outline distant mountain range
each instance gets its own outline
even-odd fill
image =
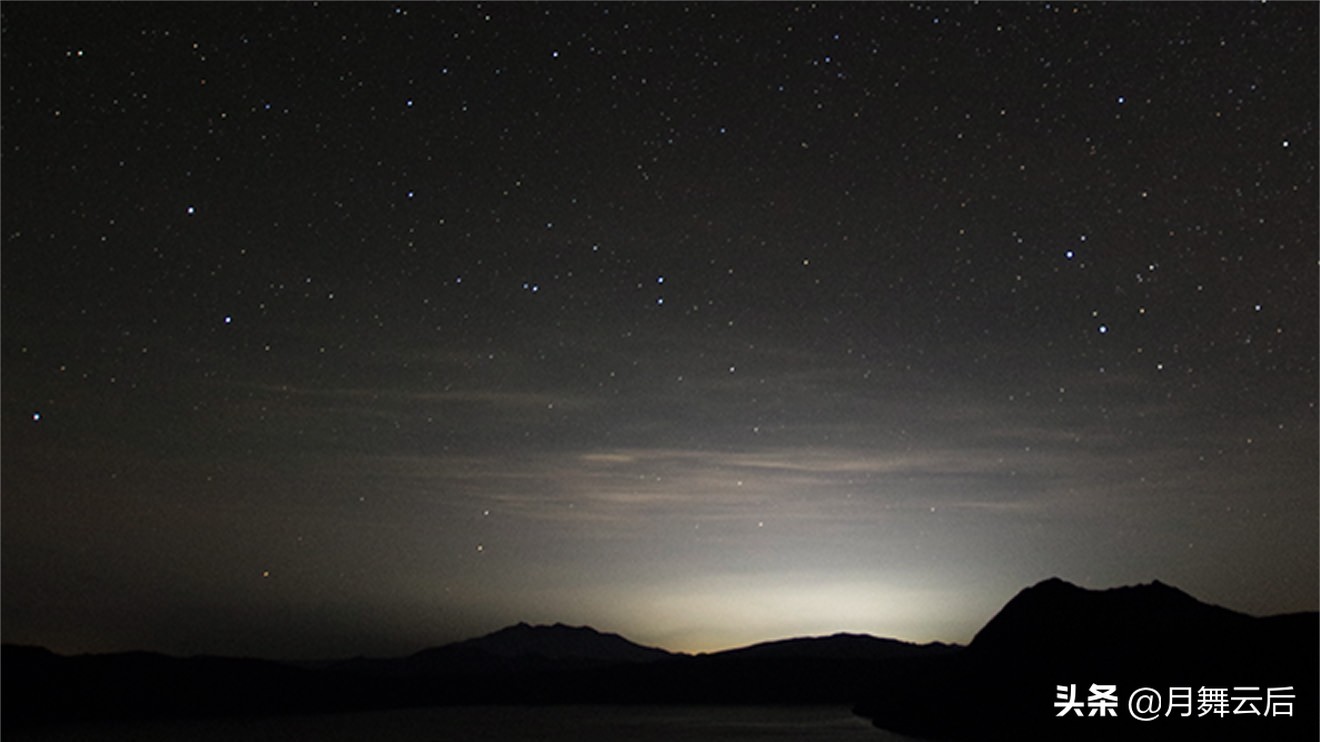
[[[514,625],[488,635],[396,658],[294,663],[214,657],[175,658],[146,652],[62,657],[41,648],[3,645],[3,727],[84,719],[291,713],[478,703],[629,703],[850,704],[877,725],[911,735],[955,739],[1107,738],[1129,736],[1218,738],[1220,732],[1264,739],[1316,739],[1317,613],[1255,618],[1204,603],[1161,583],[1101,591],[1086,590],[1054,578],[1021,591],[964,647],[939,643],[917,644],[856,634],[790,639],[708,654],[676,654],[586,627]],[[1295,686],[1293,718],[1163,718],[1144,724],[1133,721],[1124,706],[1116,719],[1057,717],[1055,705],[1058,684],[1075,684],[1083,701],[1091,683],[1116,683],[1122,696],[1140,686]]]

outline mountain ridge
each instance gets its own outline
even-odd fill
[[[853,632],[773,640],[711,653],[683,654],[646,646],[588,626],[513,624],[481,636],[420,650],[408,656],[297,663],[207,656],[180,658],[148,651],[62,656],[40,647],[4,644],[3,727],[57,721],[302,713],[462,704],[624,703],[849,704],[879,727],[920,736],[954,739],[1061,737],[1084,739],[1094,730],[1131,736],[1167,734],[1170,727],[1111,726],[1058,729],[1052,726],[1054,693],[1058,683],[1179,684],[1295,683],[1299,719],[1254,726],[1231,718],[1212,728],[1188,720],[1185,727],[1203,736],[1232,728],[1235,734],[1314,740],[1315,675],[1320,613],[1304,612],[1257,617],[1206,603],[1161,582],[1091,591],[1053,577],[1020,590],[987,622],[966,647],[935,642],[919,644]]]
[[[856,710],[880,727],[905,734],[942,739],[1020,739],[1043,738],[1096,739],[1166,739],[1170,737],[1316,739],[1315,705],[1317,657],[1320,653],[1320,613],[1308,612],[1259,617],[1204,602],[1161,581],[1092,591],[1053,577],[1019,591],[982,628],[964,650],[939,662],[926,664],[899,682],[886,678]],[[1114,685],[1121,699],[1140,688],[1230,688],[1275,685],[1293,687],[1299,712],[1293,717],[1161,719],[1162,724],[1148,724],[1133,717],[1126,708],[1103,724],[1060,721],[1054,702],[1059,688],[1073,686],[1084,696],[1091,684]]]
[[[549,625],[536,625],[520,622],[485,635],[417,652],[412,657],[423,656],[430,653],[458,650],[480,651],[497,657],[512,658],[524,656],[538,656],[551,660],[582,660],[627,662],[656,660],[677,655],[667,650],[640,645],[615,633],[601,631],[590,626],[571,626],[561,623]]]
[[[478,650],[490,655],[510,657],[538,653],[550,659],[575,655],[572,651],[538,650],[533,635],[564,637],[573,634],[583,638],[588,635],[642,650],[639,656],[664,657],[736,655],[778,645],[831,641],[852,637],[915,647],[969,648],[985,642],[984,637],[1006,611],[1025,598],[1046,591],[1067,591],[1076,594],[1127,595],[1145,592],[1160,592],[1230,615],[1253,620],[1285,620],[1290,617],[1317,616],[1317,611],[1302,611],[1256,616],[1201,601],[1182,590],[1154,578],[1151,582],[1097,589],[1084,588],[1055,576],[1023,588],[1000,609],[973,637],[967,645],[940,641],[918,642],[866,633],[847,632],[769,639],[723,649],[695,652],[687,652],[640,644],[618,633],[601,630],[590,625],[574,625],[561,622],[542,624],[519,621],[481,635],[421,648],[409,654],[384,657],[363,655],[296,660],[248,656],[229,657],[263,661],[303,667],[317,667],[363,660],[394,660],[418,657],[444,650],[460,648]],[[155,650],[129,650],[62,654],[40,645],[3,642],[3,646],[39,649],[58,657],[113,656],[136,654],[184,659],[222,657],[211,653],[181,655]],[[513,651],[518,646],[526,648],[525,652]]]
[[[933,651],[952,651],[958,649],[959,645],[940,642],[917,643],[862,633],[839,632],[832,635],[797,637],[767,641],[698,655],[735,659],[802,658],[831,659],[888,659],[925,653]]]

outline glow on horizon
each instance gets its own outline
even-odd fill
[[[934,641],[965,644],[978,627],[973,616],[966,616],[965,597],[949,591],[895,585],[880,580],[851,577],[828,579],[804,572],[795,574],[725,575],[693,578],[690,582],[643,586],[622,597],[612,589],[574,595],[572,608],[550,604],[527,622],[587,625],[605,632],[618,634],[638,644],[687,653],[717,652],[782,639],[852,633],[919,643]],[[973,619],[965,626],[951,622],[952,617]]]

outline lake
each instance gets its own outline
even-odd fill
[[[337,714],[238,719],[186,720],[61,725],[6,734],[6,742],[249,742],[312,740],[319,742],[370,740],[374,742],[533,742],[584,742],[624,740],[643,742],[679,740],[686,742],[756,742],[768,740],[793,740],[803,742],[903,742],[912,739],[877,729],[845,707],[830,706],[786,707],[742,706],[568,706],[521,707],[481,706],[473,707],[445,707]]]

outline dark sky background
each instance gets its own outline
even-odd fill
[[[523,621],[586,624],[675,650],[709,650],[791,635],[857,631],[914,640],[964,641],[1021,587],[1054,575],[1094,589],[1160,579],[1205,600],[1254,614],[1317,609],[1317,7],[1314,3],[1126,5],[566,4],[5,4],[3,10],[3,638],[69,652],[144,649],[289,657],[402,654]]]

